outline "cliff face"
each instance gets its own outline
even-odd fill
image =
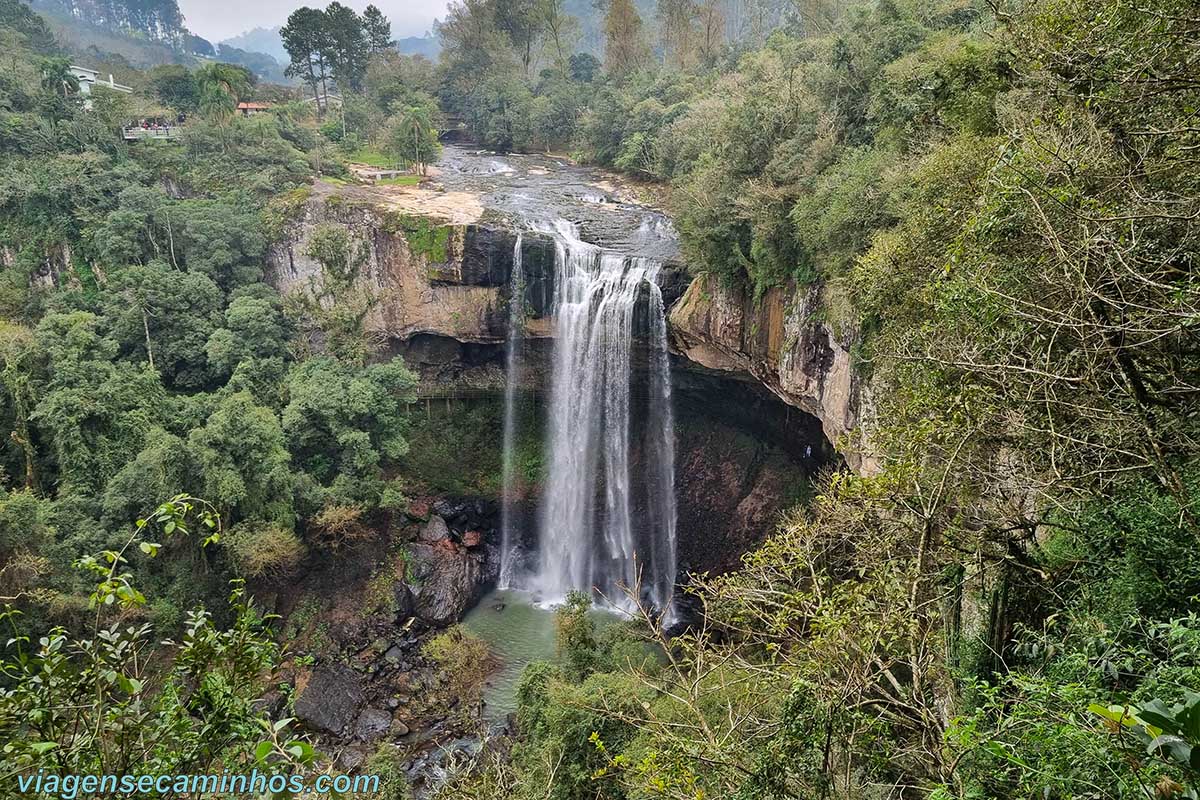
[[[516,235],[502,220],[486,220],[478,207],[458,214],[445,192],[417,205],[395,206],[362,189],[319,185],[284,238],[269,250],[267,279],[283,293],[312,290],[322,279],[321,266],[306,253],[311,235],[323,222],[344,225],[367,254],[358,282],[378,299],[366,322],[369,330],[424,375],[457,380],[472,372],[467,384],[499,390],[503,385],[501,349],[507,333],[509,284],[513,270]],[[757,300],[708,276],[699,276],[683,289],[682,271],[675,266],[666,272],[665,298],[670,305],[669,326],[672,348],[684,358],[676,366],[759,383],[784,403],[816,417],[825,436],[854,468],[871,472],[874,462],[861,454],[861,429],[870,398],[853,370],[850,343],[839,339],[832,327],[819,319],[820,289],[791,294],[776,288]],[[551,334],[548,316],[553,294],[554,246],[549,237],[526,233],[522,241],[522,264],[525,277],[526,335],[535,340]]]
[[[322,186],[290,226],[284,237],[270,248],[267,259],[267,280],[283,294],[313,291],[323,280],[321,265],[307,253],[311,237],[320,225],[331,222],[348,228],[358,248],[365,248],[366,258],[359,272],[358,285],[368,290],[376,301],[365,323],[368,332],[386,341],[406,341],[424,333],[468,343],[500,343],[505,339],[507,320],[507,289],[513,266],[515,235],[500,227],[398,211],[331,192]],[[522,249],[524,268],[529,275],[527,300],[539,313],[548,305],[547,276],[553,273],[553,249],[549,241],[530,236],[525,238]],[[534,320],[532,333],[541,333],[538,319]]]
[[[697,571],[727,571],[767,533],[812,475],[834,456],[827,443],[845,439],[858,423],[858,387],[850,368],[850,354],[825,325],[810,320],[815,295],[788,308],[780,291],[757,303],[700,278],[689,283],[679,267],[669,267],[661,280],[665,300],[669,303],[676,424],[679,555],[681,565]],[[419,195],[406,206],[389,205],[359,187],[318,186],[268,256],[267,280],[285,295],[299,291],[321,297],[322,265],[306,253],[314,234],[324,223],[345,227],[363,257],[356,284],[377,299],[366,321],[368,331],[387,344],[382,354],[400,355],[420,376],[425,405],[424,424],[443,434],[414,435],[414,450],[406,469],[419,476],[424,464],[432,491],[453,494],[454,488],[438,481],[468,469],[458,447],[488,451],[481,474],[499,475],[500,400],[505,388],[505,348],[516,235],[504,220],[476,213],[456,215],[448,197]],[[552,356],[550,309],[553,293],[555,246],[549,237],[526,233],[522,237],[521,259],[525,282],[526,341],[523,346],[522,390],[535,399],[545,393]],[[642,458],[646,399],[638,395],[631,433],[634,462]],[[536,489],[519,514],[528,521],[521,529],[536,531]],[[649,519],[649,499],[635,491],[635,517]],[[650,352],[635,347],[632,369],[646,369]],[[444,420],[432,420],[429,398],[437,398]],[[635,317],[635,332],[648,330],[648,320]],[[531,429],[544,430],[544,418],[530,420]],[[478,436],[466,435],[482,425]]]
[[[855,469],[873,471],[874,460],[862,454],[861,439],[864,410],[869,408],[869,395],[853,369],[850,342],[840,341],[833,329],[816,315],[820,307],[820,289],[813,289],[792,295],[781,289],[770,290],[757,302],[741,288],[725,286],[710,276],[698,276],[670,312],[671,345],[689,360],[709,369],[746,376],[760,383],[786,403],[817,417],[827,438]]]

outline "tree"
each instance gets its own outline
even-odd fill
[[[677,69],[686,69],[692,65],[695,55],[695,22],[697,11],[695,0],[657,0],[657,11],[661,44],[665,63]]]
[[[325,11],[325,24],[328,35],[330,73],[344,93],[359,89],[366,72],[369,51],[363,21],[354,10],[337,2],[331,2]]]
[[[426,166],[436,155],[439,149],[436,128],[433,121],[432,102],[431,98],[426,101],[404,105],[389,121],[386,144],[389,152],[399,159],[414,166],[419,173],[425,175]]]
[[[27,793],[21,777],[36,774],[49,794],[90,794],[83,776],[167,776],[172,794],[203,794],[208,787],[186,777],[210,772],[297,771],[312,763],[317,754],[306,740],[289,734],[287,721],[276,723],[262,711],[263,699],[281,655],[267,622],[238,582],[229,595],[230,627],[220,627],[202,607],[191,612],[181,633],[156,631],[133,615],[146,605],[146,598],[134,583],[132,558],[153,559],[166,539],[189,537],[191,528],[205,548],[220,538],[220,520],[203,501],[181,495],[160,506],[110,549],[80,557],[77,564],[93,581],[88,607],[93,620],[82,633],[48,626],[26,635],[20,612],[7,606],[0,619],[13,632],[0,656],[0,674],[5,675],[5,690],[0,696],[0,735],[8,745],[0,753],[0,789],[7,797]],[[163,634],[174,634],[177,640],[162,641]]]
[[[635,71],[644,67],[649,63],[650,51],[643,34],[643,23],[632,0],[611,0],[604,22],[605,38],[604,62],[607,72],[618,78],[622,78]]]
[[[303,6],[292,13],[279,33],[290,59],[286,72],[287,76],[299,78],[311,88],[319,113],[324,113],[327,90],[326,82],[329,75],[332,43],[324,11]]]
[[[602,64],[596,57],[589,53],[576,53],[569,58],[569,72],[571,80],[581,83],[591,83],[602,68]]]
[[[36,327],[36,342],[48,361],[43,393],[30,418],[48,439],[63,489],[77,490],[86,495],[101,487],[142,449],[147,431],[162,424],[166,415],[166,397],[159,376],[145,364],[133,364],[117,360],[118,344],[102,331],[103,321],[92,313],[78,312],[47,314]]]
[[[579,35],[579,21],[565,12],[564,0],[539,0],[538,12],[546,39],[553,50],[555,66],[565,75],[568,69],[569,55],[578,43]]]
[[[544,30],[545,18],[542,7],[542,0],[494,0],[496,21],[497,26],[507,35],[521,62],[527,78],[533,60],[538,42]]]
[[[326,490],[325,502],[341,505],[361,504],[372,506],[378,505],[383,490],[381,464],[384,459],[395,461],[407,452],[405,405],[414,399],[415,378],[399,359],[362,368],[319,356],[296,365],[287,378],[288,403],[283,412],[283,429],[296,464]]]
[[[23,481],[25,489],[36,490],[39,484],[37,473],[37,455],[30,422],[30,416],[36,401],[34,390],[35,371],[37,367],[38,355],[32,331],[23,326],[6,322],[0,324],[0,382],[4,388],[3,407],[6,421],[11,427],[7,440],[18,448],[21,455]]]
[[[44,59],[42,63],[42,79],[44,88],[66,98],[70,95],[78,92],[79,88],[78,80],[70,69],[70,61],[65,58],[60,57]]]
[[[391,23],[375,5],[368,5],[362,16],[362,21],[369,54],[374,55],[394,50],[395,43],[391,37]]]
[[[725,41],[725,20],[718,0],[701,0],[698,9],[697,51],[701,62],[707,66],[712,66],[715,62]]]
[[[239,98],[245,95],[253,83],[253,75],[244,67],[236,65],[217,62],[207,64],[196,71],[196,80],[199,91],[199,104],[201,113],[225,125],[233,117]]]
[[[262,218],[256,209],[247,205],[232,205],[224,200],[191,199],[178,202],[171,213],[175,221],[174,244],[182,261],[189,270],[205,274],[226,291],[261,279],[263,257],[267,244]]]
[[[106,315],[112,319],[114,336],[127,356],[139,361],[143,359],[174,388],[202,388],[211,378],[204,351],[209,337],[220,323],[222,299],[220,290],[210,278],[200,272],[181,272],[160,261],[153,261],[147,265],[124,269],[113,279],[114,291],[109,300],[110,309]]]
[[[221,399],[203,427],[192,430],[187,442],[197,465],[201,484],[207,494],[219,502],[223,517],[231,521],[252,520],[274,523],[289,528],[294,524],[293,498],[294,484],[290,459],[278,417],[269,409],[259,406],[248,392],[240,392]]]
[[[178,112],[189,113],[198,110],[200,103],[200,91],[195,74],[182,65],[165,65],[155,68],[151,73],[151,86],[159,102]]]
[[[206,352],[209,365],[217,375],[227,376],[232,374],[242,362],[254,359],[278,359],[282,361],[287,355],[288,326],[284,318],[277,298],[265,298],[248,295],[241,295],[231,300],[225,312],[225,326],[213,331],[206,344]]]

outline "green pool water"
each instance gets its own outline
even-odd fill
[[[463,626],[487,642],[501,662],[500,668],[492,675],[484,694],[485,707],[484,714],[489,721],[499,721],[516,709],[516,689],[524,666],[538,659],[553,659],[555,652],[555,634],[554,611],[534,605],[528,593],[511,590],[496,590],[483,598],[463,619]],[[497,610],[498,604],[503,604],[503,610]]]

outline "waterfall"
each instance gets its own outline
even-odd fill
[[[581,240],[572,224],[559,220],[552,228],[557,249],[553,312],[555,329],[547,441],[547,474],[542,499],[539,532],[539,570],[532,586],[553,602],[573,589],[596,589],[615,605],[626,605],[622,587],[631,587],[640,576],[644,596],[661,609],[670,601],[675,575],[674,447],[663,301],[656,283],[660,267],[656,261],[606,251]],[[630,470],[632,350],[636,301],[648,284],[654,350],[650,367],[650,437],[647,475],[640,476],[648,490],[650,532],[639,549],[631,507],[633,502]]]
[[[662,293],[656,281],[650,280],[651,309],[649,314],[653,338],[653,349],[650,373],[650,420],[653,439],[649,496],[654,535],[651,540],[651,565],[650,578],[646,583],[650,591],[650,600],[657,608],[666,609],[672,599],[677,565],[676,542],[675,445],[672,394],[666,314]]]
[[[516,482],[515,447],[517,420],[517,387],[520,380],[520,347],[524,331],[524,294],[525,284],[522,253],[523,235],[518,232],[513,254],[513,264],[509,289],[508,327],[506,345],[506,377],[504,403],[503,438],[503,484],[501,502],[501,559],[499,582],[500,588],[509,588],[513,580],[514,549],[518,540],[514,538],[512,512]]]

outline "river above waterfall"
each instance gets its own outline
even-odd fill
[[[485,211],[505,217],[517,228],[550,223],[557,219],[566,219],[578,226],[581,239],[625,255],[645,257],[672,263],[679,258],[678,240],[672,223],[665,214],[638,201],[632,188],[615,177],[596,170],[575,165],[563,158],[536,154],[500,154],[448,144],[432,171],[434,180],[448,191],[476,195]]]

